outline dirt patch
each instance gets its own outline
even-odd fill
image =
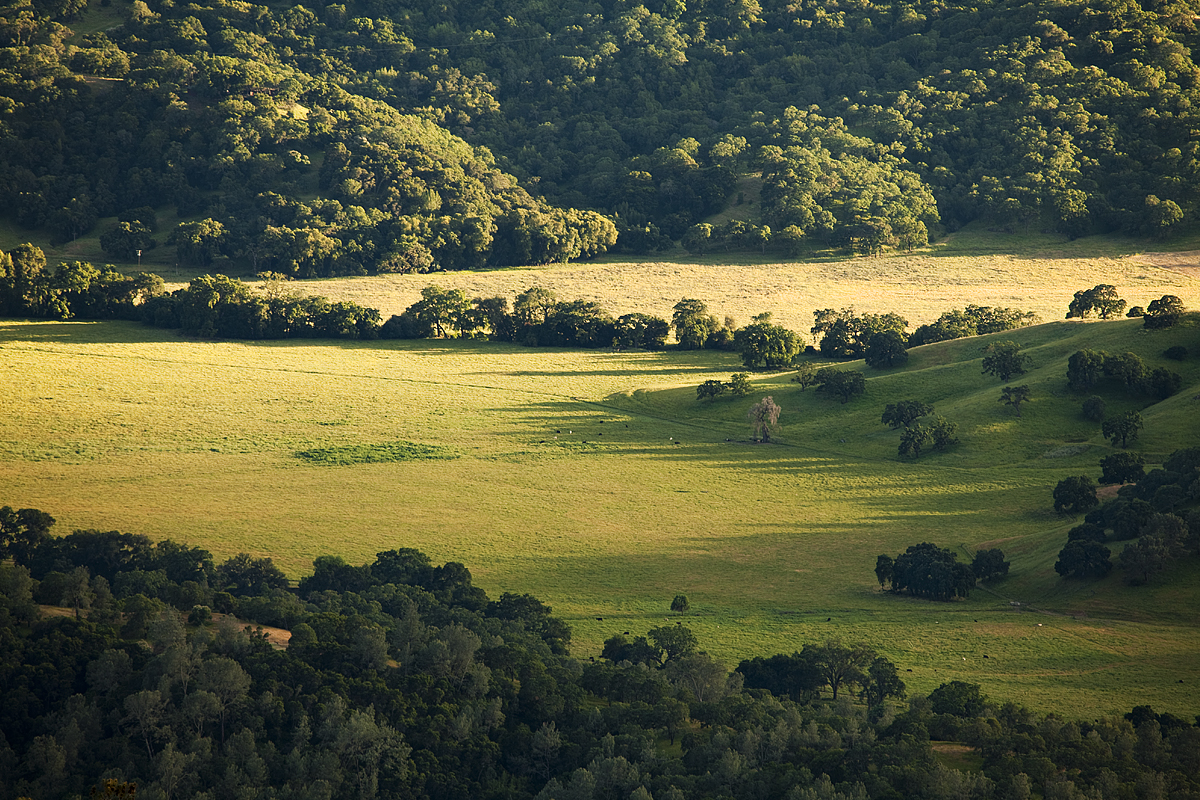
[[[238,620],[231,615],[213,614],[213,622],[218,623],[223,620],[229,619],[239,628],[248,629],[253,633],[261,636],[276,649],[282,650],[287,648],[292,634],[287,630]],[[48,617],[74,617],[74,608],[47,605],[39,605],[41,615]],[[88,612],[84,610],[81,614],[86,617]]]
[[[1116,497],[1121,485],[1117,484],[1101,486],[1096,490],[1096,497],[1102,501]]]
[[[260,635],[277,650],[287,649],[292,633],[287,630],[238,620],[231,615],[213,614],[214,623],[224,619],[228,619],[241,628],[247,629],[254,634]]]
[[[935,753],[960,755],[974,752],[975,748],[961,743],[953,742],[930,742],[931,748]]]

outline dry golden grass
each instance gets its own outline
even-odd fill
[[[309,281],[297,285],[302,291],[379,308],[385,316],[400,313],[419,298],[421,288],[430,284],[461,289],[471,297],[500,295],[511,298],[535,284],[553,290],[560,299],[595,300],[615,316],[639,311],[670,319],[673,305],[684,297],[700,298],[717,317],[731,316],[742,325],[755,315],[769,310],[775,323],[807,334],[816,308],[853,306],[864,313],[900,312],[913,325],[934,321],[942,312],[970,304],[1012,307],[1036,312],[1045,321],[1063,318],[1074,291],[1103,283],[1114,284],[1131,305],[1143,305],[1166,293],[1179,295],[1190,308],[1200,305],[1200,278],[1155,266],[1155,260],[1102,247],[1096,256],[1048,238],[1040,252],[1033,248],[1021,254],[974,254],[980,235],[974,235],[958,250],[954,236],[924,252],[872,258],[844,258],[804,262],[757,262],[721,263],[728,255],[666,261],[606,261],[489,271],[380,276]]]

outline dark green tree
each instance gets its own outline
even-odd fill
[[[744,366],[751,368],[764,367],[770,369],[780,369],[788,367],[802,350],[802,343],[798,335],[789,330],[769,323],[769,315],[759,315],[753,323],[737,330],[734,335],[734,346],[741,355]]]
[[[860,696],[869,708],[879,706],[887,697],[895,697],[901,699],[905,696],[907,687],[900,678],[898,668],[893,662],[882,656],[876,656],[872,661],[860,683],[861,689]]]
[[[841,403],[844,404],[864,393],[866,388],[865,376],[861,372],[854,370],[841,370],[831,367],[825,367],[817,371],[815,378],[818,392],[827,393],[839,398]]]
[[[1095,507],[1099,502],[1096,496],[1097,485],[1090,476],[1072,476],[1059,481],[1053,492],[1054,505],[1055,511],[1061,514],[1079,514]]]
[[[978,580],[989,580],[1003,577],[1008,574],[1011,563],[1005,560],[1003,552],[997,548],[976,551],[971,566],[973,573]]]
[[[1028,385],[1023,385],[1014,387],[1007,386],[1002,390],[1002,394],[998,401],[1013,407],[1019,418],[1021,415],[1020,406],[1029,400],[1031,391]]]
[[[655,627],[648,631],[647,638],[661,652],[660,663],[664,665],[696,652],[698,641],[692,631],[685,626],[673,625]]]
[[[1101,484],[1116,484],[1135,483],[1145,476],[1144,466],[1145,460],[1142,455],[1126,452],[1121,452],[1104,457],[1099,461],[1103,472],[1100,480]]]
[[[988,701],[978,685],[956,680],[941,685],[929,695],[930,709],[935,713],[951,715],[964,718],[977,717],[982,713]]]
[[[795,373],[790,380],[791,382],[798,383],[803,391],[809,386],[817,382],[817,378],[818,368],[811,361],[802,361],[794,365]]]
[[[956,552],[928,543],[923,543],[909,547],[895,559],[892,572],[892,590],[930,599],[948,601],[958,597],[967,597],[975,584],[975,576],[970,566],[958,562]]]
[[[903,333],[895,330],[887,330],[873,334],[869,341],[864,354],[865,361],[868,366],[881,369],[902,366],[908,362],[908,355],[906,346],[907,338]]]
[[[728,388],[726,383],[715,379],[711,379],[705,381],[697,387],[697,399],[702,401],[714,399],[720,396],[726,392]]]
[[[1106,404],[1103,398],[1097,395],[1093,395],[1085,400],[1082,405],[1082,412],[1084,417],[1093,422],[1100,423],[1104,421],[1106,410]]]
[[[875,573],[878,581],[882,590],[887,582],[891,580],[893,572],[894,560],[886,554],[880,554],[877,558]]]
[[[717,320],[708,313],[707,306],[700,300],[684,298],[673,307],[672,323],[677,341],[681,349],[702,349],[709,336],[717,327]]]
[[[1104,372],[1105,361],[1107,354],[1102,351],[1080,350],[1072,354],[1068,360],[1067,378],[1069,387],[1076,391],[1083,391],[1094,387],[1100,380]]]
[[[933,406],[914,399],[910,399],[887,405],[882,415],[881,422],[893,429],[910,426],[920,418],[932,414],[934,410]]]
[[[876,655],[872,649],[863,644],[847,645],[836,639],[829,639],[822,644],[806,644],[800,655],[813,664],[817,672],[831,691],[833,700],[836,700],[841,687],[851,684],[860,684],[869,679],[867,671]]]
[[[1186,310],[1182,300],[1177,295],[1166,295],[1150,302],[1146,309],[1143,319],[1145,329],[1161,329],[1171,327],[1177,324],[1182,315]]]
[[[1143,426],[1143,422],[1140,413],[1136,411],[1128,411],[1119,416],[1106,419],[1102,425],[1102,434],[1111,441],[1114,446],[1126,447],[1129,440],[1136,439]]]
[[[1101,319],[1109,319],[1120,316],[1126,309],[1126,302],[1118,297],[1116,287],[1108,284],[1100,284],[1091,289],[1077,291],[1070,305],[1067,318],[1088,318],[1094,310]]]
[[[984,350],[984,355],[982,363],[982,373],[994,375],[1007,382],[1012,376],[1023,374],[1032,360],[1031,356],[1021,352],[1020,344],[1010,341],[1002,341],[989,344]]]

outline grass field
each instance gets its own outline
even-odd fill
[[[979,374],[979,338],[915,349],[908,369],[889,374],[868,370],[868,396],[844,406],[789,383],[786,374],[755,376],[752,398],[699,404],[693,387],[740,368],[733,354],[569,352],[457,341],[248,343],[193,341],[133,324],[0,322],[0,370],[6,389],[5,413],[0,420],[0,503],[48,510],[62,528],[117,529],[190,542],[225,557],[241,551],[270,556],[295,578],[320,554],[337,553],[358,564],[392,547],[418,546],[436,560],[464,561],[488,593],[529,591],[549,602],[576,630],[576,654],[593,655],[607,636],[665,623],[671,597],[683,591],[693,604],[687,618],[706,648],[727,660],[794,649],[828,636],[872,642],[897,661],[914,691],[926,692],[953,677],[978,682],[993,696],[1075,716],[1122,712],[1140,702],[1185,715],[1200,712],[1193,687],[1200,678],[1200,621],[1195,564],[1167,584],[1138,590],[1122,586],[1118,576],[1085,584],[1060,582],[1051,567],[1073,521],[1053,515],[1049,490],[1062,476],[1091,473],[1110,446],[1077,416],[1080,399],[1065,390],[1065,358],[1080,346],[1135,350],[1150,364],[1184,371],[1186,391],[1143,412],[1148,422],[1137,448],[1153,461],[1197,437],[1200,361],[1166,362],[1160,351],[1174,342],[1200,353],[1200,330],[1193,323],[1163,333],[1144,334],[1136,322],[1050,324],[1007,334],[1033,353],[1032,400],[1019,420],[997,401],[1002,383]],[[982,544],[1001,546],[1013,561],[1013,576],[966,602],[937,604],[880,595],[872,570],[875,557],[926,539],[968,553]],[[912,395],[960,424],[961,446],[912,464],[895,460],[897,435],[877,422],[884,402]],[[784,408],[777,444],[750,444],[746,407],[768,393]],[[1116,395],[1110,409],[1142,403]]]
[[[641,311],[670,319],[673,306],[684,296],[704,300],[712,314],[746,324],[752,316],[769,310],[775,323],[807,335],[815,308],[852,306],[869,313],[900,312],[913,326],[934,321],[942,312],[970,304],[1013,307],[1038,313],[1045,322],[1063,318],[1074,291],[1103,283],[1114,284],[1131,305],[1143,305],[1166,293],[1179,295],[1190,308],[1200,306],[1200,277],[1163,269],[1135,249],[1146,243],[1099,237],[1070,242],[1049,235],[1012,236],[974,230],[957,233],[923,251],[872,258],[823,257],[811,260],[787,262],[744,255],[732,264],[728,253],[698,259],[681,253],[672,258],[644,262],[617,260],[476,272],[397,275],[307,281],[298,285],[303,291],[381,309],[385,317],[400,313],[420,297],[420,288],[430,284],[465,290],[469,297],[501,295],[511,298],[535,284],[553,290],[560,299],[595,300],[615,316]]]

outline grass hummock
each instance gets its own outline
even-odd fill
[[[387,463],[418,459],[445,459],[458,457],[448,448],[403,441],[396,441],[387,443],[373,444],[357,444],[316,448],[299,451],[295,455],[311,463],[329,466],[344,466],[373,463]]]

